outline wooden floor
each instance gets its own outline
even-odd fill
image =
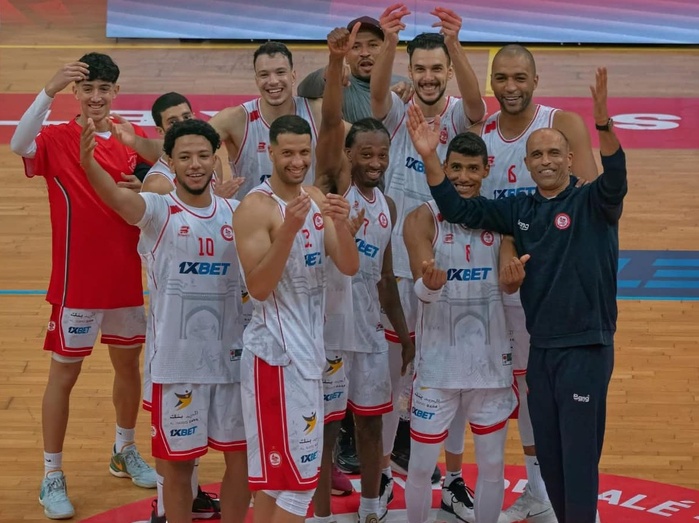
[[[699,302],[621,301],[615,370],[610,391],[607,437],[601,468],[605,472],[699,488]],[[0,93],[37,93],[60,66],[93,49],[110,53],[122,68],[121,92],[158,94],[175,89],[187,94],[224,93],[254,93],[250,47],[183,45],[172,42],[115,42],[104,38],[105,7],[102,2],[74,0],[74,11],[56,21],[27,25],[2,24],[0,34]],[[41,296],[0,296],[0,449],[0,521],[44,521],[43,513],[36,501],[42,471],[40,406],[49,360],[41,348],[50,309]],[[695,250],[699,244],[699,208],[694,197],[699,193],[699,151],[650,150],[628,150],[630,186],[621,227],[621,249]],[[111,372],[106,352],[102,347],[87,360],[74,394],[64,460],[72,497],[79,519],[152,494],[108,475],[107,469],[114,428],[110,394]],[[591,49],[535,50],[540,78],[538,96],[587,96],[595,65],[606,65],[610,70],[610,96],[696,97],[698,51],[595,50]],[[2,268],[0,289],[46,289],[50,266],[50,236],[46,191],[42,180],[25,180],[20,159],[12,155],[7,145],[0,145],[0,237]],[[327,54],[318,48],[293,48],[299,78],[324,63]],[[204,483],[218,481],[223,466],[219,455],[205,457],[200,471]],[[489,49],[469,49],[469,57],[485,89]],[[137,440],[145,456],[149,454],[149,426],[146,416],[140,416]],[[507,463],[522,463],[513,425],[507,449]],[[405,71],[406,59],[401,52],[396,71]]]

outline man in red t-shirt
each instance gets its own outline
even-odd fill
[[[47,182],[52,230],[52,275],[46,299],[52,306],[44,349],[53,353],[42,407],[45,473],[39,498],[47,518],[60,519],[74,516],[74,509],[67,495],[65,478],[62,471],[62,451],[68,419],[70,393],[80,373],[83,357],[89,356],[101,330],[101,342],[107,344],[115,372],[113,397],[116,413],[116,438],[109,470],[116,477],[129,477],[139,487],[156,488],[155,471],[142,460],[134,444],[134,433],[140,400],[139,357],[145,334],[145,321],[140,261],[137,252],[139,229],[127,224],[101,201],[90,185],[79,161],[79,146],[81,130],[88,118],[93,118],[98,132],[95,157],[102,167],[122,185],[136,189],[141,186],[134,174],[140,157],[111,136],[109,116],[112,102],[118,92],[119,69],[109,56],[92,52],[62,67],[48,83],[22,117],[11,140],[11,149],[23,157],[27,177],[42,176]],[[81,113],[68,123],[42,127],[54,96],[73,82],[73,92],[80,105]]]

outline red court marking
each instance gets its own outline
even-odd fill
[[[699,133],[699,98],[611,98],[609,102],[610,114],[615,120],[615,128],[622,144],[628,149],[694,149],[697,141],[691,138]],[[36,95],[20,94],[0,94],[0,144],[8,144],[20,117],[33,100]],[[158,95],[138,94],[120,94],[114,102],[114,110],[133,122],[152,129],[153,123],[150,114],[151,105]],[[225,107],[236,105],[255,97],[255,95],[190,95],[189,99],[200,116],[205,119]],[[577,112],[582,115],[590,130],[594,146],[598,141],[593,125],[591,99],[584,97],[542,97],[535,100],[539,103]],[[79,109],[73,96],[69,94],[57,95],[47,122],[65,121],[75,116]],[[486,99],[490,114],[497,109],[497,101],[491,97]]]
[[[598,506],[602,523],[687,523],[699,521],[699,492],[691,489],[648,481],[612,475],[602,475],[600,479],[600,500]],[[131,523],[148,519],[150,515],[152,497],[147,499],[106,512],[81,521],[81,523]],[[505,506],[509,506],[523,490],[526,483],[524,466],[507,466],[505,473],[506,481]],[[333,513],[338,516],[338,523],[356,523],[356,512],[358,508],[360,495],[356,492],[350,496],[341,498],[333,497]],[[399,477],[394,488],[394,500],[389,507],[388,523],[405,521],[404,509],[405,505],[403,480]],[[469,486],[475,487],[477,473],[475,465],[466,465],[464,469],[464,478]],[[439,507],[442,492],[437,488],[433,493],[433,508]],[[204,491],[219,492],[219,484],[205,486]],[[358,490],[358,477],[352,477],[355,486]],[[250,513],[246,521],[252,522],[252,517]]]

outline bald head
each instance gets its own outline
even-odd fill
[[[536,76],[536,66],[534,58],[530,51],[524,46],[517,44],[508,44],[500,49],[496,54],[493,60],[493,66],[502,58],[523,58],[531,70],[531,75]]]
[[[542,128],[534,131],[528,138],[526,144],[527,156],[531,153],[533,147],[537,147],[540,142],[545,141],[551,143],[551,140],[558,141],[559,149],[565,153],[569,153],[570,149],[569,141],[563,132],[555,128]]]

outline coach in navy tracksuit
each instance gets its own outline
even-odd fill
[[[419,111],[412,108],[408,125],[416,148],[423,158],[431,191],[445,220],[477,229],[487,229],[514,236],[518,252],[526,255],[509,263],[509,270],[520,270],[530,254],[520,294],[532,342],[527,373],[529,406],[542,476],[559,523],[595,523],[598,489],[598,465],[601,454],[605,427],[607,389],[613,367],[613,344],[617,315],[616,303],[618,248],[618,224],[627,187],[625,155],[613,131],[607,111],[607,73],[599,68],[593,93],[595,119],[599,133],[603,174],[590,184],[577,188],[570,174],[571,154],[565,136],[555,129],[536,130],[528,139],[526,163],[538,188],[536,193],[499,200],[489,200],[483,197],[467,199],[461,197],[446,178],[435,151],[439,138],[439,127],[427,124]]]

